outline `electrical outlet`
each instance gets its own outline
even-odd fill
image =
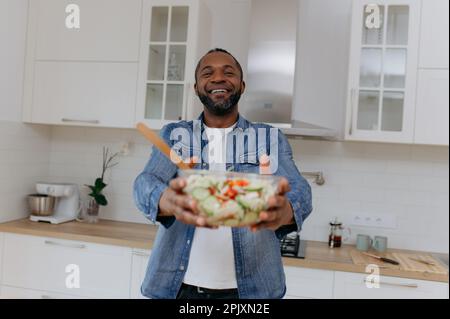
[[[125,142],[121,144],[121,147],[120,152],[122,156],[128,156],[130,153],[130,149],[131,143],[129,142]]]
[[[354,214],[351,220],[351,224],[355,226],[360,226],[378,228],[384,228],[397,229],[397,217],[393,215],[381,214],[374,215],[364,214]]]

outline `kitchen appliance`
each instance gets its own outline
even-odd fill
[[[281,239],[280,244],[281,255],[284,257],[290,257],[304,259],[306,254],[306,241],[302,241],[298,232],[294,232],[287,235]]]
[[[56,183],[36,183],[36,192],[41,195],[52,197],[55,199],[53,213],[47,216],[33,214],[32,208],[30,207],[32,213],[30,216],[30,221],[41,222],[47,222],[53,224],[58,224],[77,219],[80,209],[80,199],[78,186],[74,184]]]
[[[35,216],[47,216],[52,215],[54,210],[55,204],[55,197],[49,196],[50,195],[38,194],[29,194],[27,200],[28,198],[28,204],[31,214]]]

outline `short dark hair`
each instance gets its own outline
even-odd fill
[[[241,78],[241,82],[243,79],[243,71],[241,66],[237,59],[229,52],[227,50],[220,48],[214,48],[209,51],[199,60],[195,70],[195,80],[197,83],[197,74],[199,70],[201,62],[205,56],[212,53],[219,52],[227,54],[232,57],[236,64],[240,72]]]

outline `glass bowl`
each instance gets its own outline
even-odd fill
[[[280,177],[269,175],[263,175],[233,172],[226,172],[203,170],[180,170],[178,175],[186,179],[187,184],[183,191],[193,199],[194,199],[201,215],[205,217],[208,225],[215,226],[244,227],[259,223],[259,213],[267,208],[268,198],[276,194]]]

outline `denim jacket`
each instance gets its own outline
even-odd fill
[[[239,138],[245,132],[252,128],[258,135],[275,133],[277,139],[268,143],[261,143],[258,137],[256,147],[251,150],[247,147],[248,139],[243,138],[244,148],[225,166],[229,171],[259,173],[259,164],[258,160],[263,153],[270,156],[272,164],[272,155],[276,152],[271,152],[270,148],[277,148],[278,165],[274,174],[288,178],[291,189],[286,195],[294,211],[295,224],[280,227],[275,231],[264,229],[252,234],[248,228],[232,228],[232,236],[239,297],[243,299],[273,299],[282,298],[286,292],[285,278],[280,250],[280,238],[293,231],[299,231],[304,220],[312,212],[311,190],[309,185],[299,172],[293,160],[291,148],[286,138],[282,133],[268,125],[251,123],[239,115],[237,124],[231,133]],[[196,227],[182,223],[172,217],[158,217],[158,209],[160,196],[168,186],[169,181],[177,176],[177,166],[164,156],[160,151],[153,147],[151,157],[144,170],[136,179],[134,185],[134,196],[137,206],[150,221],[161,223],[156,236],[147,268],[146,275],[141,287],[142,294],[150,298],[176,299],[188,265],[191,245]],[[207,139],[201,139],[200,143],[193,142],[196,131],[200,131],[203,138],[203,113],[197,121],[183,121],[166,125],[161,131],[162,138],[184,158],[190,157],[196,152],[202,154],[195,169],[208,169],[207,152],[201,152],[207,145]],[[189,143],[178,141],[174,132],[181,128],[188,131],[191,137]],[[194,130],[197,124],[200,130]]]

